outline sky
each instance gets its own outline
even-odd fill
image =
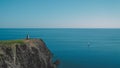
[[[120,0],[0,0],[0,28],[120,28]]]

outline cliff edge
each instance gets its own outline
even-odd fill
[[[48,48],[46,46],[44,42],[45,41],[43,41],[40,39],[31,39],[27,40],[12,40],[0,41],[0,68],[56,68],[56,64],[52,62],[52,54]]]

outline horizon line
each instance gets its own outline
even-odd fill
[[[51,27],[43,27],[45,28],[41,27],[21,27],[17,28],[13,27],[5,28],[7,27],[4,27],[0,28],[1,29],[120,29],[120,28],[74,28],[62,27],[57,28],[55,27],[49,28]]]

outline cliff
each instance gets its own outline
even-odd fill
[[[44,42],[40,39],[31,39],[27,40],[12,40],[4,41],[0,41],[0,68],[56,68],[56,64],[55,64],[56,62],[53,63],[52,60],[52,55],[50,51],[46,46]]]

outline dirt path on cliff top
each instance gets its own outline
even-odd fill
[[[24,42],[29,44],[30,46],[34,47],[35,44],[39,44],[43,47],[45,47],[44,41],[43,43],[41,40],[35,39],[31,39],[29,40],[24,40]]]

